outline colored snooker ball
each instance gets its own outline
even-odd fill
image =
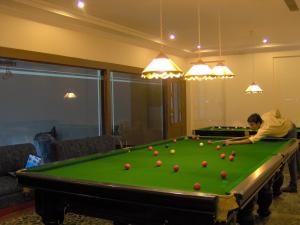
[[[221,148],[220,144],[219,146],[218,144],[216,147],[217,150],[220,150]]]
[[[205,143],[201,142],[199,144],[201,147],[205,145],[203,144]]]
[[[220,156],[221,159],[225,159],[226,156],[223,152]]]
[[[202,164],[201,162],[202,167],[207,167],[208,164],[207,161],[202,161]]]
[[[201,188],[201,187],[200,183],[195,183],[193,187],[195,191],[196,190],[200,190]]]
[[[162,161],[161,160],[157,160],[156,162],[156,166],[159,167],[162,165]]]
[[[159,152],[157,151],[155,151],[153,152],[154,156],[158,156]]]
[[[208,144],[212,144],[212,140],[208,140],[207,142]]]
[[[178,141],[175,139],[173,139],[173,143],[176,143]]]
[[[153,146],[150,146],[149,145],[148,150],[152,151],[153,150]]]
[[[169,145],[167,144],[166,143],[165,148],[169,148]]]
[[[132,167],[131,166],[129,163],[125,163],[124,165],[124,169],[127,170],[128,170]]]
[[[227,177],[227,172],[226,171],[222,171],[221,170],[220,175],[222,179],[226,179]]]
[[[180,167],[178,166],[180,165],[174,165],[173,167],[173,171],[176,172],[178,172]]]
[[[170,151],[171,152],[169,153],[174,155],[176,153],[175,149],[171,149]]]

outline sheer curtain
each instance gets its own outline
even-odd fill
[[[112,121],[114,134],[121,135],[127,143],[129,145],[135,145],[163,139],[163,101],[162,80],[148,80],[140,78],[140,76],[136,74],[132,74],[116,72],[112,72],[110,75],[111,83],[112,109]]]

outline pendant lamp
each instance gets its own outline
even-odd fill
[[[142,78],[153,79],[160,79],[175,78],[179,78],[183,76],[183,71],[168,57],[162,52],[160,52],[157,57],[154,58],[150,63],[143,71],[141,76]],[[162,20],[163,22],[162,7],[162,0],[160,0],[160,33],[161,43],[163,43],[163,25]]]

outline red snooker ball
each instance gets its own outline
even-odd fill
[[[207,167],[208,164],[207,161],[202,161],[202,164],[201,162],[202,167]]]
[[[127,170],[128,170],[132,167],[131,166],[129,163],[125,163],[124,165],[124,169]]]
[[[233,150],[231,153],[232,156],[235,156],[236,154],[235,150],[234,152]]]
[[[175,139],[173,139],[173,143],[176,143],[178,141]]]
[[[217,150],[220,150],[221,148],[220,144],[219,146],[218,144],[216,147]]]
[[[174,165],[173,167],[173,171],[176,172],[178,172],[180,167],[178,166],[180,165]]]
[[[225,159],[226,156],[223,152],[220,156],[221,159]]]
[[[226,171],[222,171],[221,170],[220,175],[222,179],[226,179],[227,175],[227,172]]]
[[[149,145],[148,150],[152,151],[153,150],[153,146],[150,146]]]
[[[162,165],[162,161],[161,160],[157,160],[156,162],[156,166],[159,167]]]
[[[233,161],[235,157],[232,155],[230,155],[229,158],[230,161]]]
[[[153,152],[154,156],[158,156],[159,152],[157,151],[155,151]]]
[[[201,186],[200,183],[195,183],[193,187],[195,191],[196,190],[200,190]]]
[[[212,140],[208,140],[207,142],[208,144],[212,144]]]

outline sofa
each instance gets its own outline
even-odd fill
[[[118,148],[122,148],[123,147],[122,142],[119,136],[103,135],[102,136],[90,137],[78,139],[58,141],[53,144],[53,149],[56,161],[60,161],[68,159],[73,158],[89,155],[99,153],[105,153]]]
[[[32,192],[24,192],[22,187],[18,183],[16,178],[14,174],[18,170],[24,168],[28,158],[29,154],[36,155],[36,151],[35,146],[29,143],[21,144],[4,146],[0,146],[0,208],[8,207],[14,205],[19,202],[23,202],[27,200],[32,200]]]
[[[26,144],[11,145],[5,146],[0,146],[0,209],[12,206],[18,203],[33,199],[33,195],[31,191],[23,191],[24,189],[19,185],[15,176],[16,171],[25,167],[29,154],[37,155],[37,153],[33,144],[26,143]],[[58,141],[54,142],[51,147],[54,155],[54,161],[58,161],[99,153],[105,153],[118,148],[122,148],[122,144],[121,139],[117,136],[104,135],[100,136],[77,139]]]

